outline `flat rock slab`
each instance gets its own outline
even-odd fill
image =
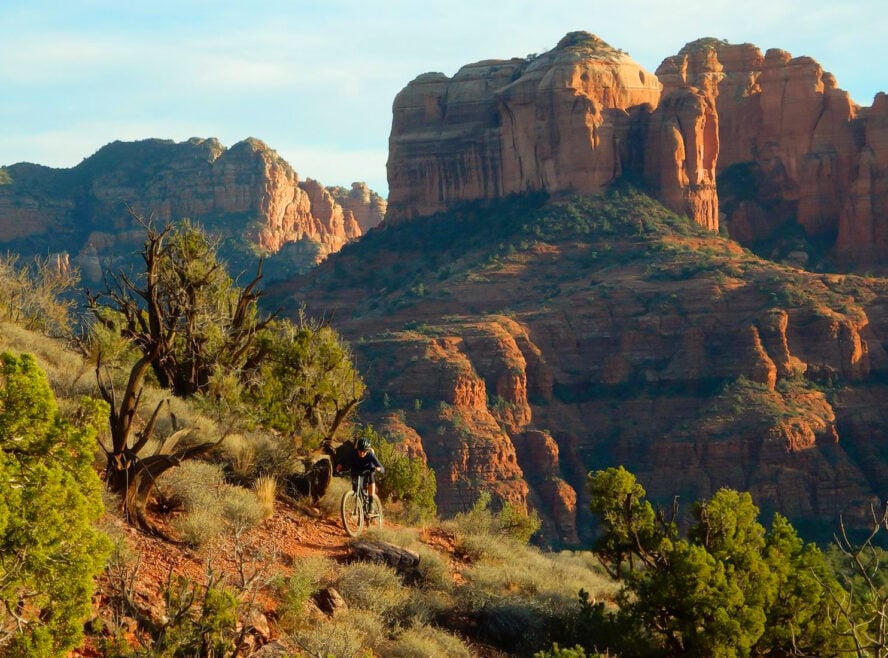
[[[360,540],[350,545],[350,557],[355,560],[376,562],[386,564],[390,566],[400,573],[407,573],[414,572],[419,564],[420,558],[418,554],[410,550],[388,542],[378,541]]]

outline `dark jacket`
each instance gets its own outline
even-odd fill
[[[343,469],[350,469],[352,476],[357,476],[363,473],[376,470],[377,468],[382,469],[382,465],[376,456],[373,450],[369,449],[363,458],[360,456],[357,450],[354,450],[341,462]]]

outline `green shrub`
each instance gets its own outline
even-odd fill
[[[492,496],[489,491],[484,491],[469,511],[456,515],[451,524],[456,528],[460,546],[471,558],[491,557],[508,549],[508,542],[501,542],[502,539],[509,539],[524,545],[540,527],[539,515],[534,511],[527,513],[508,502],[504,503],[498,512],[491,511]]]
[[[296,438],[303,448],[313,449],[336,428],[350,409],[354,408],[364,391],[364,384],[353,363],[350,349],[332,328],[309,320],[300,314],[298,324],[282,321],[273,322],[257,335],[257,349],[265,356],[251,374],[243,399],[257,415],[261,425],[274,429],[286,436]]]
[[[331,579],[335,568],[335,563],[327,558],[317,556],[298,559],[294,564],[290,575],[278,581],[276,585],[277,598],[279,602],[278,612],[280,625],[285,629],[292,629],[297,627],[305,612],[305,606],[309,599],[327,582]]]
[[[112,546],[107,537],[92,527],[103,511],[101,485],[92,467],[97,434],[106,407],[96,401],[83,399],[78,417],[73,423],[61,418],[46,377],[32,356],[4,353],[0,359],[0,552],[0,653],[7,657],[63,655],[81,642],[84,621],[89,614],[95,576],[101,571]]]
[[[171,578],[163,594],[164,615],[165,619],[153,638],[152,656],[231,656],[235,648],[239,601],[237,592],[221,585],[217,579],[211,575],[203,586],[183,576]]]
[[[759,511],[749,494],[721,488],[711,499],[695,504],[694,521],[682,539],[675,525],[659,521],[651,511],[644,490],[624,468],[590,473],[588,489],[592,496],[591,509],[601,516],[603,534],[596,547],[611,564],[614,576],[621,576],[620,563],[630,564],[621,598],[620,617],[642,629],[660,649],[674,654],[734,656],[777,654],[786,655],[799,651],[819,655],[837,655],[851,649],[848,638],[830,607],[839,589],[818,549],[803,544],[787,521],[776,514],[769,531],[758,522]],[[645,569],[632,570],[633,561]]]

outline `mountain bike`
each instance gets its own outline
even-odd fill
[[[371,472],[367,471],[353,478],[352,489],[345,492],[342,497],[341,504],[341,516],[344,527],[349,537],[357,537],[362,533],[365,526],[372,527],[383,527],[383,510],[381,501],[376,493],[370,498],[367,488],[367,480]]]

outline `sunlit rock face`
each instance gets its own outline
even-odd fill
[[[783,50],[771,49],[764,53],[751,44],[734,45],[712,39],[703,39],[687,45],[679,54],[664,61],[657,73],[666,90],[675,83],[693,86],[705,92],[715,106],[718,119],[718,147],[717,174],[731,178],[744,168],[752,174],[745,187],[733,187],[721,208],[729,225],[731,236],[746,243],[765,239],[788,223],[797,222],[809,236],[829,242],[837,259],[846,264],[883,262],[888,252],[888,104],[884,93],[877,94],[872,107],[860,107],[838,86],[835,77],[810,57],[795,57]]]
[[[143,230],[133,221],[133,214],[158,222],[189,218],[254,249],[257,253],[274,254],[290,243],[299,242],[310,246],[306,251],[316,263],[379,223],[385,211],[385,202],[363,184],[355,183],[350,191],[335,188],[327,189],[312,179],[301,180],[292,167],[273,150],[257,139],[247,139],[226,149],[217,139],[192,139],[182,143],[157,139],[109,144],[72,169],[52,169],[23,163],[4,168],[0,194],[0,243],[41,246],[38,251],[66,251],[91,280],[100,277],[101,259],[119,249],[131,249],[141,244]]]
[[[497,199],[515,193],[542,191],[552,194],[597,191],[623,176],[642,182],[665,205],[715,232],[723,221],[729,234],[746,245],[769,239],[787,225],[799,225],[808,237],[826,244],[838,261],[858,265],[880,263],[888,254],[888,99],[879,94],[871,107],[859,107],[818,62],[773,48],[764,53],[753,44],[731,44],[711,37],[694,41],[663,61],[655,76],[594,35],[580,32],[567,34],[555,48],[539,56],[478,62],[464,66],[452,77],[430,72],[415,79],[395,98],[388,167],[390,194],[386,222],[395,223],[447,209],[466,201]]]
[[[589,33],[570,33],[552,50],[539,56],[501,61],[484,61],[464,66],[452,79],[438,72],[420,75],[395,97],[388,169],[390,193],[387,221],[394,223],[411,217],[431,214],[464,201],[496,198],[522,192],[596,191],[619,176],[631,155],[628,137],[634,108],[657,106],[662,87],[654,75],[644,70],[628,56]]]

